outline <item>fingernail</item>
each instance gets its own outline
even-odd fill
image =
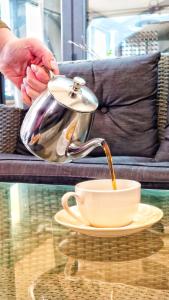
[[[24,84],[21,84],[21,90],[25,90],[25,88]]]
[[[27,85],[26,78],[23,78],[23,83],[25,87],[26,83]]]
[[[33,72],[37,72],[38,70],[37,66],[33,64],[31,64],[31,68]]]
[[[28,74],[29,73],[31,68],[30,67],[29,65],[26,70],[26,74]]]
[[[51,68],[55,70],[56,70],[58,69],[58,65],[55,59],[52,59],[50,63],[51,64]]]

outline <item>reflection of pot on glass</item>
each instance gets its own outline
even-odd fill
[[[167,269],[166,267],[156,263],[155,255],[163,246],[163,242],[160,236],[150,231],[144,231],[146,232],[124,237],[112,238],[94,238],[76,234],[68,236],[65,240],[62,240],[59,246],[60,251],[65,254],[68,258],[64,271],[66,278],[72,278],[76,279],[78,278],[92,280],[100,280],[104,282],[114,283],[115,282],[127,284],[139,285],[156,288],[156,282],[149,282],[149,273],[152,280],[152,273],[156,267],[156,280],[159,280],[162,273],[166,275]],[[150,267],[149,270],[145,267],[148,262]]]

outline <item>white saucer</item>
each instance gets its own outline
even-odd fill
[[[143,230],[151,226],[155,223],[159,221],[163,216],[163,214],[162,210],[154,206],[146,204],[139,204],[139,208],[137,214],[136,214],[132,223],[126,226],[117,228],[98,228],[81,224],[72,217],[68,215],[66,211],[64,209],[56,213],[55,217],[55,221],[62,225],[67,227],[82,234],[88,235],[90,236],[103,237],[124,236],[132,234]],[[72,206],[71,209],[77,213],[78,213],[78,210],[76,206]]]

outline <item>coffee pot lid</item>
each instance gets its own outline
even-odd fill
[[[85,85],[86,83],[84,79],[80,77],[74,77],[73,80],[62,75],[57,75],[52,77],[48,84],[48,89],[49,91],[58,102],[64,106],[72,110],[82,112],[92,112],[96,110],[98,106],[98,102],[97,98],[93,92],[88,88]]]

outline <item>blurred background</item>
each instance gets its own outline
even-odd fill
[[[51,50],[58,61],[86,59],[93,59],[131,55],[138,55],[155,51],[169,52],[169,0],[117,0],[106,0],[102,1],[94,0],[0,0],[0,16],[2,20],[6,22],[13,32],[19,37],[34,37],[38,38],[47,45],[47,47]],[[7,80],[1,76],[1,85],[3,89],[3,96],[0,102],[14,101],[17,106],[21,106],[20,94],[16,88]]]

